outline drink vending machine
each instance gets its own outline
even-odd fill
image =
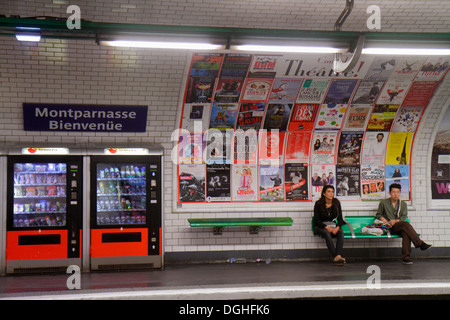
[[[82,195],[83,157],[75,151],[71,151],[67,148],[22,148],[18,150],[9,150],[7,160],[6,250],[5,254],[6,266],[6,273],[27,273],[36,271],[53,270],[65,271],[69,265],[78,265],[81,269],[82,209],[83,202]]]
[[[91,231],[90,266],[92,270],[149,268],[161,268],[163,264],[162,241],[162,163],[163,149],[123,148],[107,148],[93,152],[90,162],[91,197],[90,202],[90,227]]]

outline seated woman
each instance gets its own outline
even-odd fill
[[[333,261],[343,265],[346,261],[341,255],[344,241],[344,234],[341,227],[344,223],[341,206],[339,200],[334,197],[335,190],[332,185],[325,185],[322,190],[320,199],[316,201],[314,208],[314,224],[316,233],[323,237],[330,253],[334,259]],[[336,245],[335,247],[332,238],[337,238]]]

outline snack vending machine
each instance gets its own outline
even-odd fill
[[[83,159],[81,155],[74,155],[66,148],[24,148],[19,151],[11,151],[7,158],[7,197],[6,220],[7,227],[6,238],[6,273],[23,273],[49,271],[65,271],[69,265],[77,265],[81,268],[82,210],[82,195]]]
[[[99,154],[91,156],[91,218],[90,225],[91,231],[90,266],[91,270],[120,269],[155,268],[161,268],[163,264],[162,243],[162,150],[153,151],[139,148],[109,148],[102,150]]]

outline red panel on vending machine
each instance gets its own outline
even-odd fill
[[[7,233],[7,241],[8,245],[6,255],[8,260],[19,260],[42,259],[60,259],[67,258],[68,254],[67,235],[67,230],[34,230],[30,231],[11,231]]]
[[[148,229],[144,228],[127,228],[125,229],[95,229],[91,230],[91,257],[107,257],[130,256],[148,256]]]

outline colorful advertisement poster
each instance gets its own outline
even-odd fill
[[[352,104],[368,104],[373,105],[377,99],[379,95],[384,84],[384,81],[362,81],[359,85],[352,100]]]
[[[388,80],[384,86],[377,100],[376,104],[402,104],[411,83],[411,81],[405,80],[400,80],[395,79],[391,80]]]
[[[422,114],[424,110],[424,106],[408,106],[402,105],[398,110],[394,119],[392,126],[391,132],[415,132],[420,121]]]
[[[341,128],[347,109],[347,104],[324,104],[319,108],[315,128],[317,130],[338,130]]]
[[[265,102],[268,97],[272,83],[273,79],[247,79],[246,82],[244,91],[242,101],[249,101],[254,102],[258,101]]]
[[[347,200],[358,200],[361,198],[361,194],[360,190],[361,188],[360,181],[360,165],[336,165],[336,196],[342,199]]]
[[[248,54],[227,53],[225,55],[222,67],[220,70],[220,74],[219,78],[224,79],[222,78],[227,78],[240,79],[244,80],[246,76],[252,59],[252,55]]]
[[[192,62],[190,72],[190,76],[199,77],[209,76],[213,77],[217,77],[221,64],[223,60],[223,54],[219,53],[194,53],[192,58]]]
[[[240,164],[232,166],[232,201],[258,201],[258,192],[257,188],[258,174],[257,165],[243,165]]]
[[[184,104],[182,123],[181,127],[191,132],[203,132],[207,130],[209,126],[210,112],[211,104]]]
[[[340,136],[338,148],[337,164],[344,165],[357,165],[360,163],[361,149],[364,133],[364,132],[343,131]]]
[[[198,134],[190,133],[180,134],[178,146],[178,163],[204,163],[205,160],[204,155],[204,151],[206,147],[206,135],[202,133]]]
[[[331,83],[327,92],[323,103],[328,104],[348,104],[358,83],[359,80],[341,79],[333,79]]]
[[[414,81],[411,86],[402,104],[402,105],[419,106],[426,106],[433,95],[434,91],[438,84],[438,82],[430,81]]]
[[[323,100],[329,84],[331,80],[325,79],[305,79],[302,85],[297,98],[297,103],[313,103],[320,104]]]
[[[288,127],[289,131],[311,131],[314,129],[314,125],[316,113],[319,106],[318,104],[296,104],[291,114],[291,118]]]
[[[399,108],[399,105],[391,104],[385,105],[375,105],[368,123],[367,131],[390,131],[391,126],[398,108]]]
[[[393,56],[384,56],[374,58],[372,63],[369,69],[364,78],[365,81],[387,81],[394,69],[396,64],[396,58]]]
[[[283,166],[271,165],[259,165],[259,201],[284,201],[284,183]]]
[[[321,191],[325,185],[332,185],[336,188],[336,172],[335,174],[336,166],[334,165],[311,165],[311,192],[312,200],[314,201],[318,200],[321,196]]]
[[[216,81],[216,77],[206,76],[201,77],[199,76],[191,76],[188,80],[187,88],[185,98],[185,103],[212,103],[212,96]]]
[[[292,104],[273,103],[269,103],[267,109],[264,120],[263,128],[269,130],[275,129],[281,131],[286,131],[292,109]]]
[[[361,166],[361,200],[380,200],[385,198],[385,166],[381,165],[363,164]]]
[[[286,201],[305,201],[309,199],[308,186],[308,165],[300,163],[290,163],[285,165],[285,186],[284,184],[285,192],[285,197]]]
[[[224,130],[229,129],[234,129],[237,115],[238,111],[238,105],[234,103],[214,103],[211,110],[210,122],[209,123],[209,128]]]
[[[283,158],[283,149],[285,136],[285,132],[261,130],[259,134],[259,164],[270,164],[277,165],[282,164]]]
[[[231,162],[232,154],[231,150],[232,146],[233,132],[232,130],[225,130],[209,129],[206,134],[207,138],[207,142],[205,155],[207,164],[230,164]]]
[[[432,199],[446,200],[450,200],[450,107],[448,107],[440,123],[434,140],[431,163],[431,183]]]
[[[238,116],[236,123],[236,129],[243,129],[241,130],[253,129],[257,131],[261,128],[262,124],[263,117],[264,117],[266,103],[241,103]]]
[[[282,78],[276,78],[273,85],[269,98],[269,102],[291,103],[291,104],[295,103],[299,90],[303,80],[302,79]]]
[[[258,132],[253,129],[243,130],[239,129],[234,131],[233,148],[233,163],[238,164],[256,164],[258,155]]]
[[[355,104],[351,104],[348,108],[345,118],[343,128],[345,130],[352,130],[363,131],[366,129],[368,121],[370,117],[372,109],[372,106],[367,105]]]
[[[205,165],[189,165],[181,164],[178,166],[179,196],[179,202],[205,202]]]
[[[431,56],[427,58],[427,59],[416,76],[416,80],[437,81],[442,80],[446,73],[449,69],[450,57],[446,56],[447,57]]]
[[[389,132],[369,132],[369,131],[365,133],[362,151],[361,163],[365,164],[384,165],[386,152],[386,147],[389,135]]]
[[[338,136],[338,132],[334,132],[316,131],[313,136],[311,155],[311,164],[335,164],[336,146]]]
[[[248,77],[251,78],[275,78],[277,68],[280,63],[280,59],[284,57],[281,55],[254,55],[249,72]]]
[[[386,170],[385,175],[386,180],[385,185],[385,197],[389,197],[389,186],[394,183],[401,184],[401,189],[400,200],[410,200],[410,195],[409,191],[410,181],[409,177],[410,177],[409,173],[410,167],[409,165],[386,165],[385,170]]]
[[[397,164],[403,165],[410,164],[410,154],[412,143],[413,133],[409,132],[399,132],[393,133],[391,132],[389,136],[386,155],[386,164],[392,165]]]
[[[227,202],[231,201],[231,188],[230,165],[228,164],[214,164],[210,165],[206,165],[206,202]]]
[[[287,138],[284,155],[285,155],[285,163],[309,163],[309,155],[312,132],[306,131],[295,131],[287,133]]]
[[[400,79],[405,80],[412,81],[425,61],[426,58],[417,56],[401,56],[397,58],[396,64],[392,73],[389,79]]]
[[[243,79],[235,78],[222,78],[218,80],[217,88],[214,95],[214,101],[224,103],[234,103],[238,102],[243,86]]]

